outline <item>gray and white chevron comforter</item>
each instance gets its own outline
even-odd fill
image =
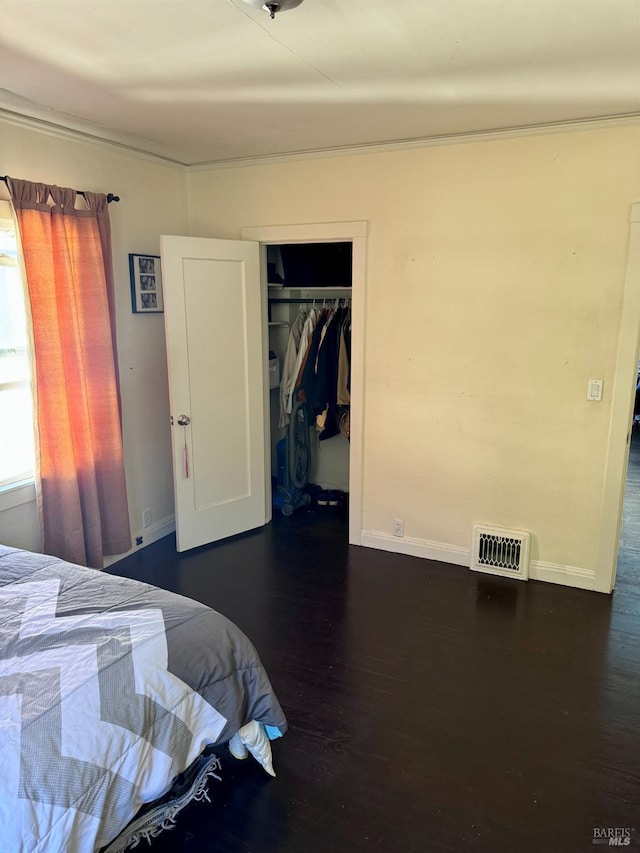
[[[55,558],[0,546],[0,853],[91,853],[115,838],[143,805],[165,794],[175,776],[191,765],[207,744],[227,742],[238,729],[252,719],[262,723],[271,734],[284,733],[287,723],[258,657],[247,637],[225,617],[198,603],[148,585],[65,563]]]

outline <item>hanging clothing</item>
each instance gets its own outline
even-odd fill
[[[316,420],[316,427],[322,441],[340,433],[340,420],[344,422],[350,399],[350,366],[349,362],[351,314],[350,307],[328,308],[319,308],[301,309],[292,325],[285,353],[280,398],[280,426],[285,427],[289,421],[294,400],[307,403]],[[348,436],[348,432],[343,423],[342,433]]]
[[[291,374],[286,396],[285,411],[288,416],[291,415],[293,399],[293,394],[298,384],[304,358],[307,354],[309,345],[318,319],[322,311],[313,307],[309,311],[303,326],[295,362]]]
[[[280,389],[280,411],[279,424],[280,428],[286,427],[290,420],[290,414],[287,408],[293,389],[292,384],[297,376],[295,368],[303,331],[309,312],[306,308],[302,308],[292,324],[282,367]]]
[[[348,356],[345,336],[347,334],[345,321],[340,329],[338,363],[337,388],[337,403],[340,405],[350,405],[349,377],[350,373],[350,360]]]
[[[304,365],[299,377],[299,384],[302,390],[298,392],[298,399],[309,404],[311,407],[314,390],[316,370],[316,360],[325,324],[329,318],[328,312],[323,310],[321,315],[313,331],[310,345],[304,359]]]
[[[311,397],[308,401],[314,414],[317,415],[324,411],[330,403],[335,403],[337,399],[338,353],[338,336],[343,314],[343,309],[338,309],[326,322],[323,330],[324,334],[316,361],[316,369]]]

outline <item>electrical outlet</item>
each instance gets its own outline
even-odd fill
[[[152,520],[151,511],[150,507],[143,510],[143,527],[146,528],[151,526]]]
[[[404,537],[404,520],[400,519],[393,519],[393,535],[397,537]]]

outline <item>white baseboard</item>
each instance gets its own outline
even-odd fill
[[[583,589],[594,590],[595,586],[595,570],[539,561],[530,561],[529,578],[542,581]]]
[[[132,535],[134,543],[136,543],[139,538],[143,539],[140,544],[135,544],[129,552],[120,555],[104,557],[104,569],[127,557],[139,550],[174,532],[176,528],[175,521],[175,516],[173,514]]]
[[[470,549],[438,542],[409,537],[396,537],[390,534],[376,531],[367,531],[363,530],[361,534],[361,544],[366,547],[414,556],[469,567],[471,555]]]
[[[377,531],[363,530],[361,534],[361,545],[367,547],[468,567],[471,561],[471,549],[439,542],[410,537],[396,537],[390,534]],[[595,571],[578,567],[531,560],[529,568],[529,578],[536,580],[590,590],[595,589]]]

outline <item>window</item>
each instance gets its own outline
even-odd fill
[[[18,262],[15,226],[10,214],[9,204],[0,202],[0,489],[33,479],[35,454],[34,449],[33,420],[28,339],[24,295]]]

